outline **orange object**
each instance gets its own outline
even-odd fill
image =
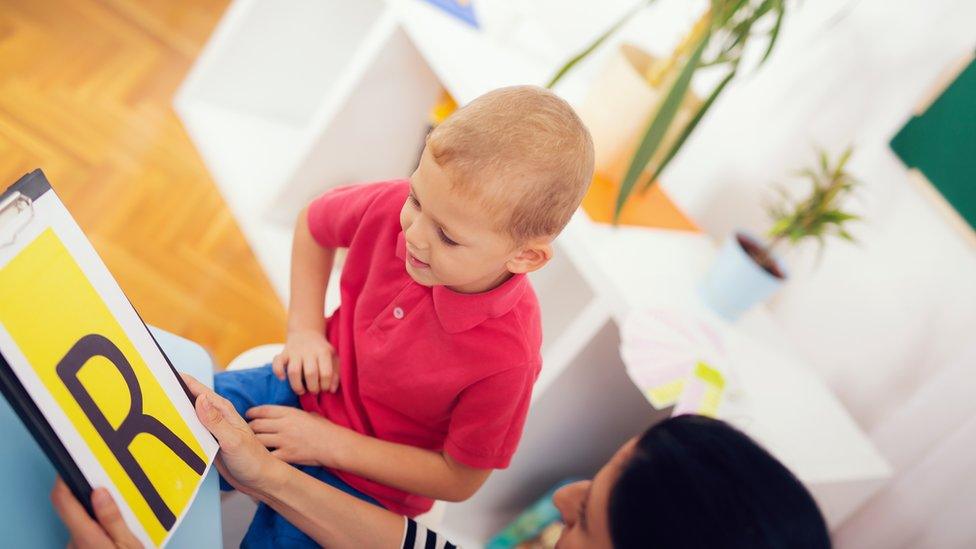
[[[659,185],[655,184],[645,192],[637,191],[632,193],[625,204],[619,220],[619,224],[695,232],[701,232],[700,227],[692,220],[673,202]],[[619,185],[600,174],[596,174],[587,193],[582,202],[583,209],[595,222],[612,223]]]
[[[446,89],[442,89],[437,102],[433,105],[429,114],[430,125],[436,127],[457,110],[458,106],[455,100]]]

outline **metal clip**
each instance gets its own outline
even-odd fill
[[[34,211],[33,202],[31,198],[18,192],[13,192],[0,202],[0,225],[2,225],[4,214],[9,211],[12,212],[14,217],[18,217],[25,211],[30,212],[18,227],[14,228],[7,241],[0,242],[0,248],[12,245],[15,241],[18,234],[30,223],[34,216]]]

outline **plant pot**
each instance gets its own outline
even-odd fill
[[[782,286],[788,276],[776,258],[771,258],[772,264],[768,269],[758,264],[756,251],[763,249],[757,238],[743,232],[738,232],[727,240],[719,252],[715,262],[705,278],[700,290],[702,298],[707,306],[724,319],[734,321],[755,305],[768,299]]]
[[[594,144],[596,177],[584,204],[584,209],[595,221],[606,222],[611,220],[617,197],[617,190],[628,168],[639,141],[646,129],[649,119],[666,92],[669,82],[660,88],[651,85],[644,76],[657,59],[633,45],[623,44],[610,57],[599,77],[595,79],[579,111],[580,117],[591,132]],[[697,230],[693,223],[659,189],[653,188],[646,192],[636,189],[625,204],[620,220],[622,224],[659,226],[661,212],[674,228]],[[659,149],[649,166],[653,166],[697,110],[702,101],[693,94],[689,93]],[[652,174],[646,169],[642,181]]]

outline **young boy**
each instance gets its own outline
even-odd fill
[[[593,174],[593,150],[589,134],[568,103],[541,88],[523,86],[500,89],[481,96],[451,116],[430,134],[419,165],[410,179],[337,188],[316,199],[300,214],[294,237],[287,342],[270,367],[218,374],[215,388],[249,418],[257,436],[274,454],[317,478],[361,498],[411,517],[429,510],[433,499],[462,501],[474,494],[494,469],[507,467],[518,443],[541,362],[541,329],[538,302],[525,275],[544,266],[553,254],[551,243],[577,208]],[[268,507],[261,507],[244,541],[246,547],[312,542]],[[341,307],[327,320],[322,309],[336,248],[349,248],[341,277]]]

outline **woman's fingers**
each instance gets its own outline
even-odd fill
[[[190,375],[182,372],[180,375],[190,392],[194,397],[198,397],[202,393],[210,389]]]
[[[72,542],[77,547],[89,547],[110,546],[111,542],[104,530],[92,519],[61,479],[57,478],[51,493],[51,501],[57,513],[72,536]]]
[[[198,397],[195,405],[198,417],[206,428],[214,435],[223,451],[233,451],[243,442],[245,434],[251,435],[246,422],[238,414],[229,401],[217,395],[211,391],[207,391]]]
[[[92,495],[92,503],[97,520],[102,526],[117,546],[134,548],[142,546],[126,525],[119,509],[108,491],[104,488],[97,488]]]
[[[195,408],[199,419],[211,433],[217,436],[222,423],[224,423],[223,415],[219,409],[215,407],[210,393],[201,393],[197,398],[195,404]]]
[[[52,491],[51,497],[54,508],[68,529],[72,537],[68,546],[83,549],[119,547],[128,548],[139,548],[141,544],[125,523],[120,511],[108,491],[103,488],[96,489],[92,494],[92,504],[97,522],[91,518],[60,478],[58,478]]]
[[[212,400],[212,405],[220,411],[223,418],[228,424],[237,429],[242,429],[249,432],[246,420],[239,414],[230,401],[211,391],[207,393],[208,398]]]

